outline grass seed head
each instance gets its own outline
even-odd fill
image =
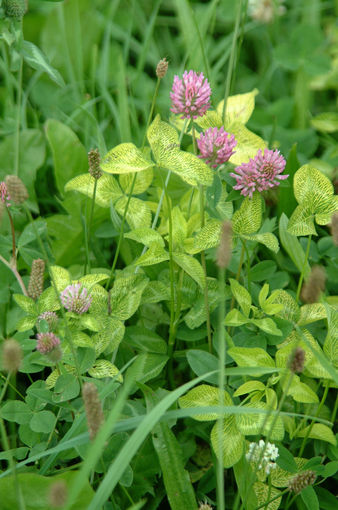
[[[45,262],[41,259],[35,259],[32,263],[31,273],[28,288],[28,296],[35,300],[43,293],[44,278]]]
[[[94,440],[104,420],[103,412],[97,389],[94,383],[86,382],[83,386],[82,391],[82,395],[84,402],[87,421],[90,439]]]
[[[309,486],[313,485],[316,479],[316,474],[315,472],[311,470],[307,470],[298,474],[289,481],[288,486],[290,492],[294,492],[295,494],[299,494],[302,490]]]
[[[102,172],[100,166],[101,159],[100,156],[98,149],[91,149],[88,154],[88,160],[89,168],[88,170],[92,177],[97,180],[98,179],[102,176]]]
[[[326,274],[324,269],[320,266],[313,266],[310,274],[307,280],[303,286],[301,294],[302,300],[306,303],[314,303],[318,302],[321,292],[324,291],[325,287]]]
[[[19,370],[22,360],[23,354],[22,356],[22,351],[20,345],[18,341],[14,339],[8,339],[4,341],[2,348],[2,367],[5,372],[10,373],[15,373]]]
[[[161,79],[163,79],[165,76],[167,72],[168,68],[168,62],[165,57],[158,62],[156,69],[156,76]]]

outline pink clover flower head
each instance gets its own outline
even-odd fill
[[[56,328],[58,322],[58,318],[57,314],[53,311],[46,311],[44,312],[38,316],[38,321],[45,320],[47,323],[50,329],[52,330]]]
[[[84,287],[82,287],[81,283],[77,283],[69,285],[62,291],[60,295],[61,301],[64,307],[69,311],[79,314],[83,314],[87,312],[91,305],[92,301],[92,296],[88,294],[88,290]]]
[[[199,140],[196,142],[201,153],[198,158],[205,159],[207,164],[209,164],[214,168],[223,163],[229,160],[231,156],[235,153],[234,148],[237,144],[234,135],[231,135],[225,131],[223,127],[219,128],[216,127],[207,129],[204,133],[201,133]]]
[[[10,201],[10,196],[8,190],[8,189],[4,181],[1,181],[0,184],[0,200],[8,207],[11,205],[9,201]]]
[[[38,333],[36,339],[37,337],[37,350],[42,354],[48,354],[52,352],[59,347],[60,343],[60,339],[53,333],[51,332],[47,332],[45,333]]]
[[[190,70],[190,71],[184,71],[182,80],[175,74],[170,96],[172,103],[171,111],[176,114],[182,114],[181,118],[195,119],[203,116],[210,107],[210,103],[211,89],[208,80],[204,76],[202,72],[200,73]]]
[[[236,179],[237,183],[233,189],[240,190],[242,195],[252,197],[254,191],[260,192],[279,186],[281,180],[287,179],[289,175],[282,175],[286,164],[285,160],[278,150],[271,150],[265,149],[264,154],[260,148],[255,157],[250,159],[249,163],[244,163],[234,169],[236,170],[230,175]]]

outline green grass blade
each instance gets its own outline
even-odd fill
[[[174,434],[166,422],[161,422],[152,430],[152,441],[159,460],[162,471],[164,483],[169,503],[172,510],[180,510],[183,508],[186,510],[197,510],[197,505],[193,487],[188,472],[184,468],[183,457],[181,447]],[[150,388],[143,386],[142,389],[146,399],[148,412],[158,403],[158,399]]]

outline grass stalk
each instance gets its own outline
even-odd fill
[[[225,315],[225,275],[226,273],[224,268],[219,268],[218,275],[220,294],[220,303],[218,313],[218,342],[219,364],[218,382],[219,392],[219,404],[222,408],[224,405],[225,368],[226,357],[225,342],[225,331],[223,323]],[[223,450],[223,440],[224,416],[222,414],[217,423],[218,441],[219,448],[216,472],[217,480],[217,508],[220,510],[225,510],[224,485],[224,473]]]
[[[89,253],[91,241],[91,231],[93,220],[94,211],[97,187],[97,183],[98,179],[96,177],[95,179],[93,193],[93,195],[91,201],[91,206],[89,219],[88,224],[88,226],[86,230],[86,261],[84,269],[84,274],[86,274],[87,267],[88,265],[88,271],[90,272],[91,267],[90,262],[90,258]]]

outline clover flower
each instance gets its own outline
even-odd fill
[[[0,184],[0,201],[8,207],[11,205],[10,202],[9,203],[11,197],[10,197],[6,183],[3,181],[1,181]]]
[[[208,80],[204,77],[203,73],[197,73],[191,70],[183,72],[183,79],[180,79],[179,76],[175,75],[171,93],[170,96],[172,103],[171,111],[176,114],[182,114],[181,118],[195,119],[204,115],[210,107],[210,101],[211,89]]]
[[[271,470],[276,468],[275,460],[279,457],[278,449],[273,443],[267,442],[266,445],[264,440],[261,440],[257,443],[254,442],[250,443],[248,452],[246,455],[246,459],[250,462],[258,463],[258,469],[264,469],[266,474],[269,475]]]
[[[37,339],[37,350],[42,354],[48,354],[55,350],[54,349],[58,348],[60,344],[60,340],[54,333],[50,332],[45,332],[47,333],[38,333],[36,337]]]
[[[57,314],[53,311],[47,311],[45,312],[44,312],[38,316],[38,320],[39,322],[43,320],[44,320],[47,322],[49,329],[53,331],[56,327],[57,326],[58,318]]]
[[[267,24],[272,22],[274,19],[276,13],[279,16],[283,15],[287,9],[281,4],[285,1],[283,0],[276,0],[274,3],[274,0],[249,0],[248,5],[248,12],[251,17],[256,21]]]
[[[29,195],[26,187],[21,179],[15,175],[7,175],[5,179],[5,183],[7,187],[8,193],[15,204],[20,204],[24,203],[27,199]]]
[[[68,285],[60,294],[61,301],[63,305],[67,310],[78,314],[82,314],[87,312],[91,305],[92,301],[92,296],[88,295],[88,291],[84,286],[83,288],[80,282],[76,284]]]
[[[286,162],[284,158],[278,150],[271,150],[265,149],[264,154],[260,148],[255,157],[250,159],[248,163],[244,163],[237,167],[233,173],[229,174],[236,179],[237,183],[233,189],[240,190],[242,195],[252,197],[255,190],[261,192],[275,187],[279,185],[281,180],[288,178],[288,175],[282,175]]]
[[[201,133],[199,140],[196,142],[201,153],[198,158],[205,159],[207,164],[209,164],[214,168],[221,164],[227,162],[234,152],[233,150],[237,143],[233,134],[231,135],[225,131],[223,127],[219,128],[216,127],[207,129],[204,133]]]

